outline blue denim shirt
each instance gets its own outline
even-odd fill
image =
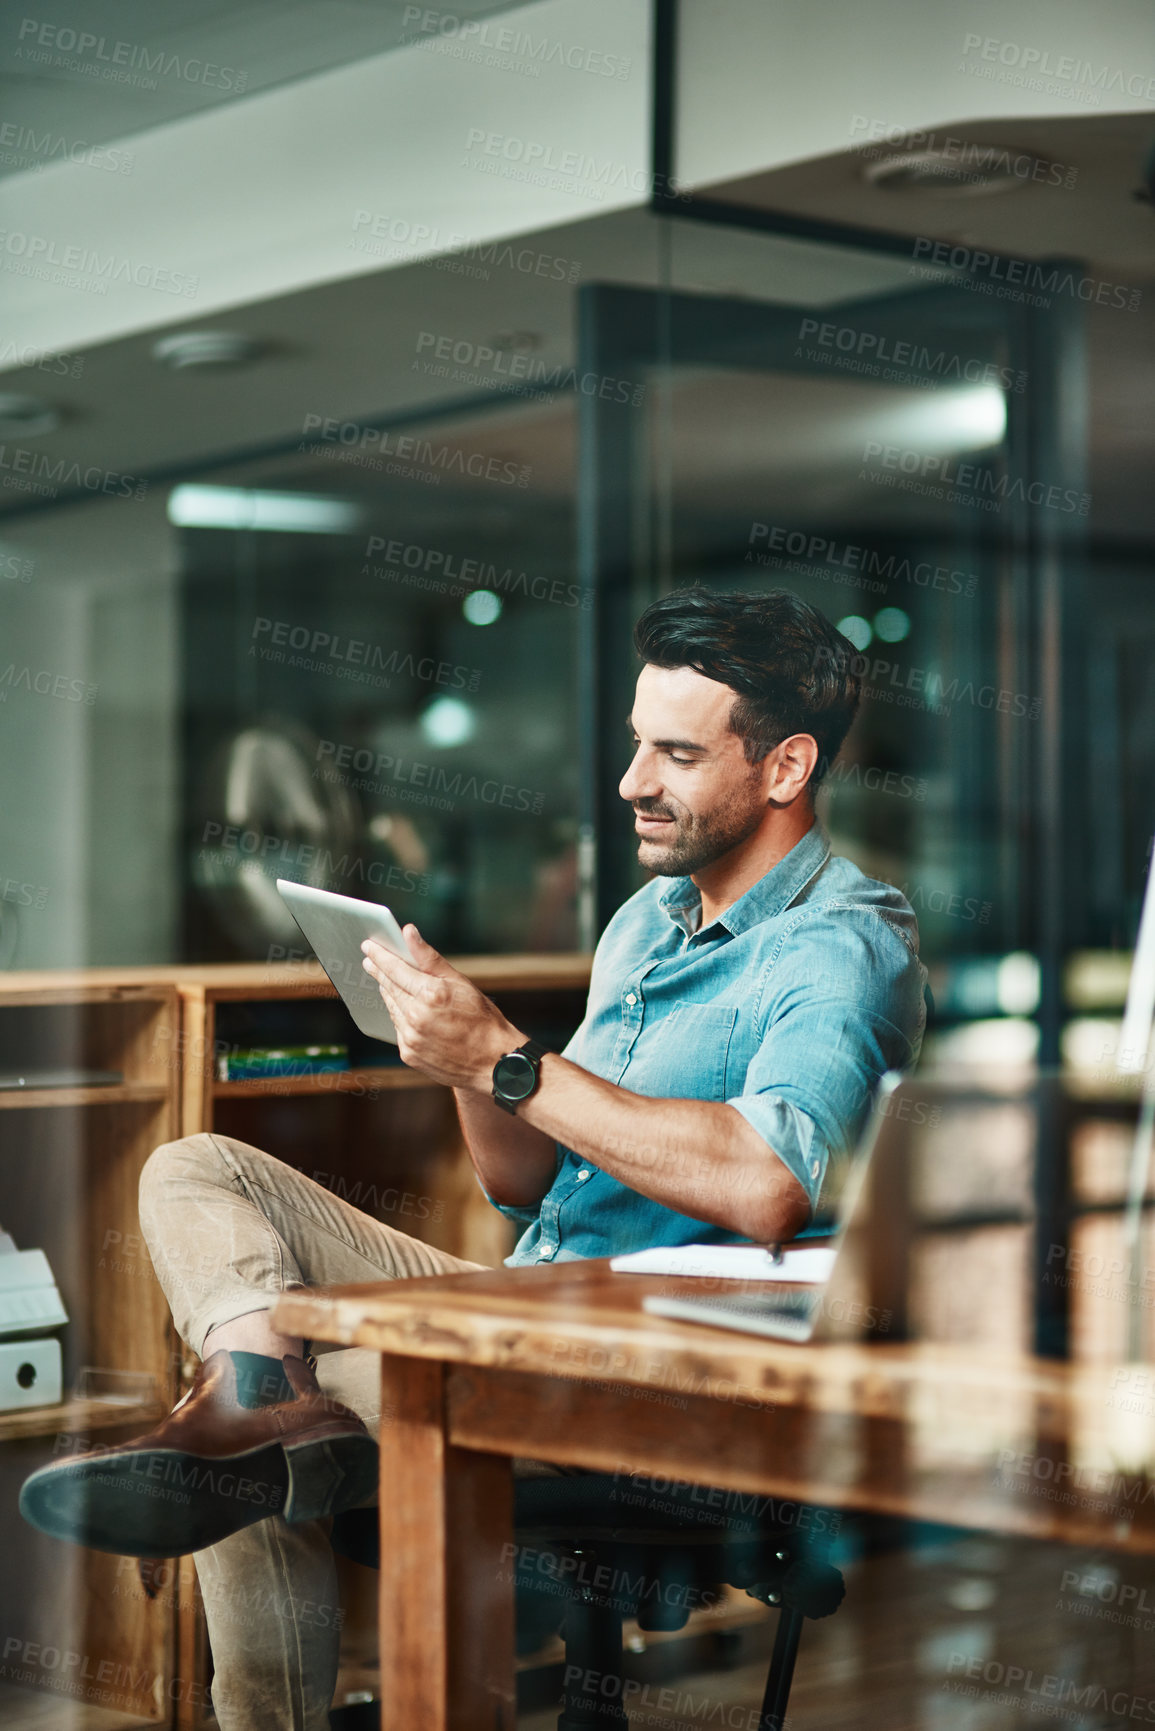
[[[702,931],[700,893],[690,878],[654,879],[625,903],[609,923],[595,951],[586,1015],[562,1054],[591,1073],[644,1096],[724,1101],[740,1111],[767,1143],[767,1161],[782,1160],[803,1186],[820,1216],[866,1121],[873,1089],[887,1068],[907,1068],[917,1060],[925,1023],[926,970],[919,960],[917,919],[903,895],[831,852],[828,835],[817,821],[782,861]],[[508,1265],[604,1256],[665,1244],[746,1242],[750,1235],[687,1217],[632,1189],[559,1143],[554,1181],[538,1207],[501,1206],[502,1213],[527,1226]]]

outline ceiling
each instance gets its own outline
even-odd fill
[[[1097,270],[1150,276],[1155,267],[1155,207],[1144,194],[1155,142],[1155,114],[1061,116],[1047,119],[945,122],[927,135],[881,137],[846,150],[699,189],[708,196],[755,211],[771,211],[909,237],[925,236],[1025,259],[1071,257],[1095,261]],[[886,159],[929,150],[940,155],[946,177],[935,187],[888,186],[874,178]],[[974,172],[986,159],[1002,165],[1007,185],[998,191],[977,188]]]
[[[192,326],[240,331],[264,345],[262,357],[235,371],[170,372],[152,358],[157,331],[101,345],[78,357],[78,378],[25,367],[0,376],[0,387],[36,394],[61,412],[59,431],[35,442],[36,451],[131,474],[223,471],[266,479],[311,471],[314,485],[362,489],[377,483],[347,450],[321,464],[295,452],[314,416],[360,425],[437,426],[439,439],[533,467],[535,495],[571,499],[576,474],[573,399],[531,400],[508,391],[509,368],[447,365],[425,370],[430,341],[490,346],[505,359],[522,352],[548,368],[574,363],[578,288],[605,281],[731,296],[805,309],[912,292],[909,259],[655,216],[637,209],[520,237],[505,263],[466,257],[399,265],[236,309]],[[964,202],[948,193],[894,193],[864,186],[857,152],[794,167],[711,191],[753,205],[896,229],[1012,248],[1018,256],[1082,256],[1089,273],[1115,272],[1144,296],[1136,311],[1086,307],[1089,487],[1094,495],[1093,533],[1102,543],[1150,540],[1155,533],[1151,476],[1155,439],[1149,406],[1155,395],[1155,213],[1132,198],[1141,129],[1131,116],[1079,122],[1076,185],[1068,190],[1034,184]],[[707,510],[783,511],[836,525],[934,516],[917,497],[837,480],[865,426],[878,425],[912,393],[838,372],[810,378],[749,373],[692,377],[682,368],[675,386],[650,391],[650,405],[666,408],[680,502]],[[7,542],[29,509],[28,496],[0,490]],[[1057,140],[1036,130],[1004,128],[1000,138],[1038,152]],[[549,262],[544,274],[512,264],[527,251]],[[434,517],[445,494],[430,489],[427,507]]]
[[[0,177],[37,169],[82,149],[125,139],[146,129],[421,39],[436,49],[439,39],[417,29],[399,0],[198,0],[194,8],[181,0],[56,0],[46,21],[12,7],[0,34],[0,111],[4,125],[0,150]],[[452,8],[431,15],[446,20],[479,20],[511,9],[525,0],[453,0]],[[108,162],[109,156],[96,155],[94,167]]]

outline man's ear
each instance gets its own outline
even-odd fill
[[[784,807],[793,804],[795,800],[806,793],[819,758],[818,746],[814,736],[807,733],[798,733],[781,740],[765,760],[766,776],[766,791],[768,802]]]

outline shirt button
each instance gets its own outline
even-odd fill
[[[540,1246],[537,1254],[540,1260],[546,1258],[550,1255],[550,1249],[546,1246]]]
[[[637,996],[632,992],[627,995],[625,1001],[631,1007],[635,1005],[637,1001]]]
[[[818,1160],[812,1161],[810,1170],[813,1177],[817,1177],[820,1169],[820,1164]]]
[[[579,1181],[583,1181],[589,1178],[591,1174],[589,1169],[583,1168],[577,1172],[576,1176]]]

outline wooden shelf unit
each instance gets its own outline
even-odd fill
[[[45,1248],[65,1294],[74,1349],[61,1405],[0,1415],[0,1478],[5,1496],[4,1534],[29,1561],[13,1571],[12,1606],[0,1584],[4,1630],[24,1631],[25,1581],[40,1572],[57,1586],[30,1616],[28,1638],[130,1663],[153,1679],[152,1695],[114,1711],[69,1697],[69,1724],[107,1731],[149,1723],[177,1731],[207,1731],[215,1722],[201,1705],[210,1663],[192,1559],[185,1557],[155,1601],[145,1599],[128,1560],[59,1546],[24,1527],[14,1507],[19,1481],[61,1448],[116,1441],[144,1431],[169,1409],[196,1369],[195,1357],[181,1351],[138,1230],[135,1181],[152,1147],[177,1136],[216,1131],[250,1141],[321,1181],[358,1206],[461,1257],[496,1265],[513,1243],[513,1228],[488,1205],[474,1180],[450,1091],[400,1064],[360,1065],[345,1071],[220,1082],[216,1062],[230,1016],[258,1018],[262,1007],[322,1005],[333,1016],[338,995],[317,963],[256,963],[15,973],[0,977],[0,1029],[17,1035],[8,1067],[68,1063],[123,1072],[119,1085],[0,1091],[0,1152],[23,1139],[33,1158],[0,1164],[0,1218],[21,1246]],[[588,984],[589,955],[454,957],[452,961],[534,1034],[543,1017],[577,1025]],[[159,1399],[131,1406],[66,1397],[83,1362],[153,1374]],[[0,1689],[0,1724],[38,1726],[52,1723],[51,1681],[43,1691]],[[348,1653],[376,1640],[365,1585],[349,1581]],[[405,1209],[412,1194],[423,1200],[424,1213]]]
[[[0,1492],[3,1520],[0,1620],[9,1650],[0,1720],[11,1726],[62,1723],[105,1727],[169,1724],[168,1683],[175,1673],[176,1629],[165,1609],[125,1595],[123,1559],[58,1543],[26,1526],[16,1510],[18,1487],[29,1472],[64,1453],[139,1433],[167,1411],[176,1395],[178,1365],[167,1307],[143,1251],[127,1260],[116,1254],[123,1246],[140,1244],[136,1194],[140,1170],[153,1148],[178,1133],[180,1077],[161,1062],[162,1039],[179,1024],[180,1001],[173,981],[11,974],[0,977],[0,1046],[6,1068],[35,1072],[66,1067],[117,1071],[124,1080],[114,1085],[0,1090],[0,1221],[19,1247],[45,1250],[70,1318],[61,1332],[64,1399],[55,1404],[0,1413]],[[79,1375],[87,1366],[150,1376],[154,1397],[128,1403],[74,1396]],[[82,1654],[88,1663],[64,1685],[39,1656],[54,1649]]]

